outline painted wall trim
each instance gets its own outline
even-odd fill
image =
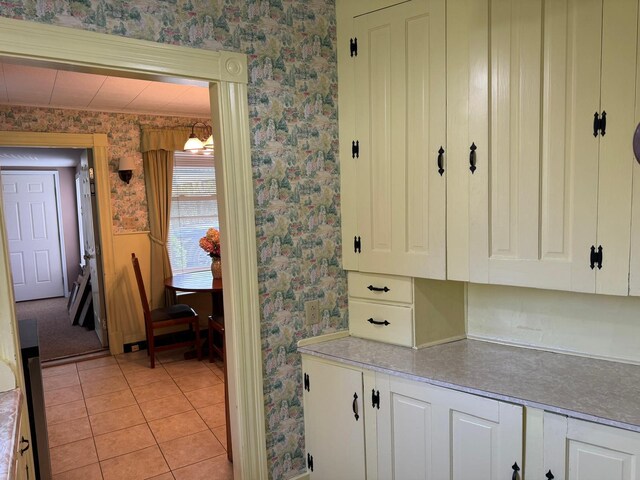
[[[31,22],[0,18],[0,57],[12,57],[28,63],[61,67],[67,64],[86,71],[160,80],[168,78],[189,83],[199,81],[210,85],[214,133],[217,149],[216,166],[224,164],[218,179],[220,214],[223,226],[223,263],[225,316],[228,320],[227,339],[230,377],[229,386],[231,427],[234,453],[234,479],[268,479],[265,425],[257,267],[256,241],[247,90],[247,57],[243,54],[193,49]],[[110,202],[100,204],[100,225],[108,230],[102,232],[105,287],[116,280],[114,273],[111,207]],[[106,159],[107,137],[95,135],[93,145],[98,195],[109,194],[108,165]],[[122,347],[122,334],[109,325],[110,344]],[[26,134],[11,133],[12,145],[24,134],[22,146],[38,146],[41,142],[29,143]],[[68,135],[84,141],[88,135]],[[114,299],[106,299],[107,310]],[[0,270],[3,277],[11,274]],[[0,237],[0,245],[6,240]]]
[[[119,327],[114,314],[114,303],[118,299],[111,299],[107,292],[112,287],[115,280],[115,273],[112,228],[112,220],[109,179],[107,145],[107,134],[78,134],[26,132],[0,132],[0,146],[10,146],[17,147],[30,146],[74,148],[85,148],[93,150],[94,160],[96,195],[98,206],[100,240],[102,248],[102,257],[104,276],[105,304],[109,329],[109,342],[112,354],[121,353],[121,343],[117,342],[120,334]]]
[[[1,17],[0,22],[0,56],[23,58],[28,58],[55,66],[62,64],[88,67],[90,73],[103,73],[107,70],[117,69],[121,72],[128,72],[134,77],[143,78],[151,75],[157,80],[162,78],[180,80],[184,83],[194,83],[207,85],[212,79],[246,84],[248,80],[246,58],[243,54],[196,49],[135,39],[65,27],[37,23],[38,28],[32,27],[35,23]]]

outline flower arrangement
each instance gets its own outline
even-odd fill
[[[211,257],[215,259],[220,259],[220,238],[219,231],[215,228],[209,228],[206,233],[206,235],[199,240],[199,246]]]

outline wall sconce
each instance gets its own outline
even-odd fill
[[[121,158],[119,162],[118,171],[118,175],[121,180],[129,185],[130,180],[132,177],[132,172],[134,165],[136,159],[132,156],[126,156],[128,157]]]
[[[211,126],[201,122],[195,122],[191,128],[191,133],[184,146],[184,150],[196,154],[213,154],[213,143],[212,130]],[[206,139],[202,139],[195,133],[195,129],[198,125],[202,126],[206,133]]]

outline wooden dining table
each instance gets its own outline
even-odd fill
[[[178,274],[165,279],[165,288],[172,294],[174,303],[176,303],[176,296],[177,292],[201,293],[210,293],[212,301],[211,315],[219,316],[224,320],[224,311],[222,295],[223,291],[223,284],[221,278],[213,279],[211,271],[203,271],[191,272]],[[223,358],[224,391],[225,403],[226,432],[227,444],[227,454],[229,461],[232,461],[232,449],[229,420],[229,405],[228,384],[226,358]],[[188,352],[184,355],[187,357],[192,352]],[[226,344],[223,351],[226,352]]]

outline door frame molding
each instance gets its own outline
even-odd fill
[[[80,71],[209,86],[218,181],[218,198],[223,250],[224,302],[227,322],[226,335],[230,422],[234,455],[234,479],[268,479],[265,432],[261,334],[259,306],[254,203],[247,90],[247,57],[243,54],[195,49],[19,20],[0,18],[0,58],[9,58],[25,63]],[[111,208],[109,188],[106,135],[65,134],[65,139],[50,137],[52,142],[78,142],[85,147],[94,149],[94,167],[96,171],[96,194],[100,196],[100,220],[107,315],[110,319],[109,337],[112,354],[122,348],[122,340],[115,338],[117,328],[109,314],[116,300],[108,297],[109,286],[115,281]],[[25,146],[35,146],[27,133],[5,132],[0,138],[14,146],[21,140]],[[38,145],[42,145],[42,134],[38,134]],[[11,323],[16,326],[15,314]],[[0,245],[7,240],[0,237]]]
[[[63,288],[63,293],[65,297],[69,297],[68,280],[68,275],[66,261],[66,254],[64,238],[64,230],[62,212],[61,191],[59,177],[59,172],[56,170],[39,170],[17,169],[15,170],[6,170],[0,174],[0,175],[15,174],[51,174],[54,179],[56,209],[57,213],[57,221],[58,227],[57,229],[60,254]]]

